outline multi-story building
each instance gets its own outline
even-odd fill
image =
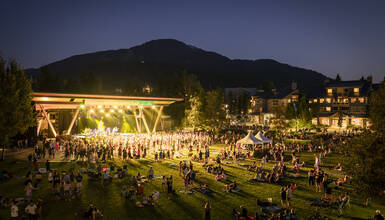
[[[327,84],[325,86],[321,96],[307,100],[311,103],[319,105],[319,112],[316,117],[312,120],[312,124],[319,124],[334,127],[346,127],[350,125],[365,127],[369,125],[368,117],[369,97],[372,87],[371,76],[367,80],[347,81],[334,81]]]

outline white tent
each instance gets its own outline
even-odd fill
[[[243,144],[245,145],[250,144],[248,145],[262,144],[263,142],[259,140],[255,137],[254,136],[251,132],[250,130],[249,133],[244,138],[237,141],[237,144]]]
[[[263,135],[261,131],[259,131],[256,136],[255,138],[257,139],[262,143],[271,143],[272,141],[271,139],[267,138]]]

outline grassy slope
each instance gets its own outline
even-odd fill
[[[257,197],[263,199],[272,197],[274,203],[279,203],[279,192],[281,185],[258,183],[247,181],[256,174],[248,171],[243,167],[234,164],[224,165],[224,169],[227,171],[229,180],[235,179],[240,185],[241,192],[228,194],[223,191],[224,183],[214,181],[214,175],[206,173],[202,168],[202,164],[194,163],[195,169],[199,170],[201,174],[197,176],[198,182],[207,183],[214,192],[210,195],[204,195],[199,193],[189,194],[179,193],[183,188],[183,180],[179,175],[177,169],[170,167],[167,163],[177,163],[177,161],[165,161],[161,163],[151,163],[147,160],[127,161],[129,173],[136,175],[138,171],[143,174],[147,173],[149,166],[153,166],[155,174],[174,175],[174,187],[178,193],[173,199],[169,200],[165,194],[161,192],[160,207],[151,207],[137,208],[133,201],[127,201],[119,196],[122,186],[128,184],[128,179],[117,180],[103,187],[100,182],[88,181],[86,175],[84,179],[81,199],[70,202],[58,201],[52,196],[51,191],[47,188],[48,184],[45,176],[39,190],[33,192],[34,199],[41,195],[45,200],[43,215],[44,219],[74,219],[74,212],[80,209],[85,209],[90,202],[101,208],[106,219],[182,219],[202,219],[204,202],[210,201],[212,205],[212,219],[232,219],[231,214],[232,208],[237,208],[241,205],[246,205],[251,215],[258,210],[255,201]],[[285,178],[283,183],[288,184],[294,182],[298,184],[298,189],[294,194],[292,201],[293,206],[301,219],[314,213],[315,209],[309,205],[312,199],[323,196],[321,193],[316,193],[313,187],[308,187],[305,176],[309,168],[303,168],[302,173],[303,178]],[[365,201],[363,197],[352,192],[351,208],[344,210],[344,219],[371,217],[375,209],[385,209],[384,202],[381,207],[378,202],[373,202],[370,208],[364,208],[360,205]],[[25,178],[14,178],[9,181],[0,184],[1,195],[13,197],[24,197],[23,182]],[[0,170],[6,169],[15,173],[19,176],[24,176],[27,165],[24,161],[18,161],[10,159],[0,163]],[[159,179],[144,185],[145,193],[148,194],[154,191],[161,191],[161,184]],[[71,167],[76,169],[80,165],[69,163],[53,163],[51,167],[60,170],[67,170]],[[324,161],[325,169],[337,163],[339,155],[332,155]],[[308,165],[313,163],[313,153],[300,153],[301,160],[305,160]],[[335,219],[335,212],[325,209],[320,209],[321,214]],[[0,219],[8,218],[10,210],[1,208],[0,213]],[[215,145],[212,149],[222,149],[222,145]],[[252,163],[253,160],[247,160],[240,163]],[[345,190],[351,191],[348,185]],[[340,192],[334,190],[334,195]],[[121,165],[121,161],[116,162]]]

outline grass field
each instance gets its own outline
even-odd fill
[[[89,203],[93,203],[102,210],[105,219],[203,219],[203,206],[207,200],[212,204],[212,219],[234,219],[231,215],[232,208],[237,208],[241,205],[245,205],[251,215],[260,210],[256,204],[256,198],[264,199],[273,198],[273,203],[280,204],[279,193],[281,185],[252,182],[248,180],[254,177],[255,173],[248,171],[244,167],[234,164],[223,165],[228,177],[229,181],[235,180],[239,183],[240,193],[224,193],[224,183],[215,181],[214,175],[206,173],[202,167],[202,163],[194,163],[194,169],[198,170],[197,181],[201,183],[207,183],[214,192],[208,195],[197,193],[189,194],[179,193],[184,189],[183,180],[177,169],[168,164],[173,163],[178,163],[178,160],[166,160],[160,163],[151,163],[152,159],[133,160],[124,163],[128,165],[128,173],[135,175],[139,173],[146,174],[150,166],[154,168],[155,174],[174,175],[174,187],[177,193],[175,197],[169,200],[165,193],[161,193],[158,207],[149,207],[140,208],[136,207],[134,202],[121,197],[120,193],[123,186],[128,185],[129,179],[116,180],[103,186],[99,181],[88,181],[87,175],[84,175],[81,199],[69,202],[61,201],[52,195],[52,191],[48,187],[48,182],[45,174],[39,189],[32,194],[35,200],[39,195],[44,199],[43,212],[43,219],[76,219],[74,212],[86,209]],[[300,153],[300,159],[305,161],[308,167],[303,168],[300,178],[285,178],[282,185],[296,182],[298,187],[292,198],[292,206],[301,219],[305,219],[316,212],[316,207],[309,206],[313,199],[324,195],[320,193],[316,193],[313,187],[307,186],[307,171],[314,162],[314,153]],[[27,162],[9,157],[6,161],[0,162],[0,168],[14,173],[19,177],[0,183],[0,193],[7,197],[25,197],[23,182],[28,166]],[[344,215],[339,219],[369,219],[377,208],[385,212],[385,201],[372,201],[369,207],[362,207],[365,197],[356,194],[348,185],[341,189],[333,191],[334,195],[340,195],[342,190],[351,192],[351,207],[344,210]],[[337,171],[331,171],[329,168],[337,163],[340,159],[339,155],[331,155],[323,161],[322,168],[336,177],[342,174]],[[145,194],[149,194],[155,191],[161,191],[161,185],[160,178],[144,185]],[[80,165],[76,163],[52,163],[51,167],[60,171],[72,169],[78,170]],[[335,210],[320,208],[319,213],[332,219],[337,219]],[[0,219],[9,219],[10,208],[0,208]],[[215,157],[218,150],[223,149],[223,145],[213,145],[211,149],[211,157]],[[255,159],[239,162],[243,164],[251,164]],[[123,161],[118,160],[114,162],[123,166]],[[292,166],[288,164],[290,173]],[[45,166],[42,162],[41,167]]]

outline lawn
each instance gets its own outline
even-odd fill
[[[214,192],[208,195],[197,193],[189,194],[179,193],[184,189],[183,180],[179,175],[179,171],[168,164],[173,163],[178,163],[178,160],[166,160],[160,163],[151,163],[153,158],[124,162],[118,160],[114,162],[121,166],[125,163],[128,167],[128,172],[133,175],[139,173],[146,174],[150,166],[154,168],[155,174],[174,175],[174,187],[177,193],[175,197],[169,200],[165,193],[161,193],[158,207],[148,207],[140,208],[136,207],[134,202],[121,197],[120,193],[123,186],[128,184],[129,179],[116,180],[103,186],[99,181],[89,181],[85,174],[84,178],[81,199],[69,202],[61,201],[54,197],[48,186],[48,182],[45,175],[39,190],[32,192],[35,199],[40,196],[44,199],[43,214],[43,219],[76,219],[74,212],[85,210],[89,203],[93,203],[102,210],[105,219],[203,219],[203,206],[207,200],[212,204],[212,219],[234,219],[231,215],[232,208],[237,208],[241,205],[246,205],[250,215],[260,210],[256,204],[256,198],[265,199],[271,197],[274,203],[279,203],[279,191],[282,186],[277,184],[259,183],[248,181],[256,174],[243,167],[235,164],[223,165],[230,181],[235,180],[239,183],[240,193],[224,193],[224,183],[215,181],[214,176],[204,171],[201,163],[194,163],[194,169],[198,170],[197,181],[201,183],[207,183]],[[302,220],[315,213],[316,209],[310,205],[312,200],[323,195],[315,192],[314,188],[307,186],[307,171],[314,162],[314,153],[300,153],[300,159],[305,161],[308,166],[302,169],[301,178],[285,178],[282,185],[286,185],[295,182],[299,186],[292,198],[292,206]],[[0,163],[1,170],[5,169],[16,174],[16,178],[0,183],[0,193],[7,197],[24,197],[23,183],[28,165],[27,162],[13,158],[7,158],[7,160]],[[385,210],[385,206],[378,201],[372,201],[368,208],[362,207],[365,197],[356,194],[348,185],[343,188],[332,192],[336,195],[341,194],[341,190],[350,192],[352,197],[351,208],[345,209],[342,219],[360,218],[365,219],[371,217],[376,209]],[[323,161],[322,168],[336,177],[342,174],[338,171],[330,171],[330,167],[336,164],[340,159],[340,155],[331,155]],[[52,163],[51,167],[60,171],[80,168],[79,163],[63,163]],[[161,185],[160,178],[144,185],[146,195],[156,191],[161,191]],[[319,211],[323,216],[327,216],[332,219],[336,219],[336,211],[320,208]],[[0,219],[9,219],[9,208],[0,208]],[[223,145],[213,145],[211,149],[211,157],[215,158],[218,151],[224,147]],[[240,161],[241,164],[250,164],[256,159]],[[290,172],[292,166],[288,164]],[[270,167],[274,164],[270,163]]]

